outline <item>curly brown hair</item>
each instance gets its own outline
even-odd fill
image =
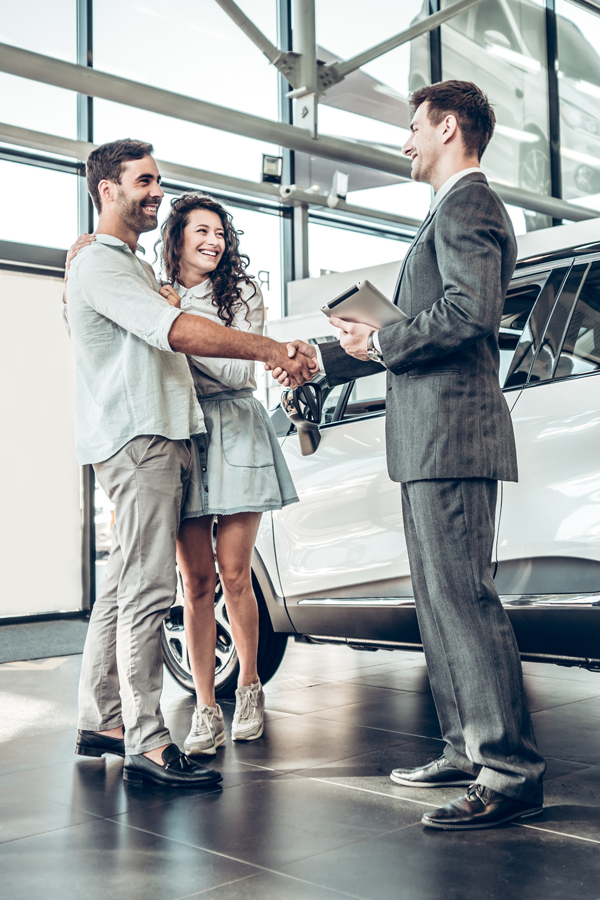
[[[225,250],[217,267],[210,276],[213,285],[212,302],[225,326],[231,326],[238,311],[245,306],[247,314],[249,308],[241,293],[240,282],[253,286],[255,296],[256,286],[246,271],[250,261],[248,256],[239,252],[239,234],[234,227],[232,217],[222,204],[209,195],[198,191],[190,191],[171,200],[171,211],[161,228],[162,260],[168,279],[173,283],[179,280],[181,254],[183,246],[183,233],[189,219],[190,212],[196,209],[203,209],[216,213],[221,220],[225,236]]]

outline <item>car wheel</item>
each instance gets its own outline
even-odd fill
[[[162,636],[162,647],[164,663],[172,676],[179,685],[190,693],[194,693],[194,688],[184,627],[184,600],[182,583],[179,575],[177,597],[168,617],[163,621]],[[215,616],[217,627],[217,638],[215,652],[215,691],[218,699],[228,699],[235,696],[239,670],[239,662],[232,635],[221,585],[218,579],[215,594]],[[266,684],[277,670],[283,658],[287,643],[287,634],[276,634],[272,627],[265,602],[257,581],[253,573],[253,585],[259,611],[259,640],[257,662],[258,673],[262,684]]]
[[[549,195],[551,186],[550,177],[550,164],[549,153],[540,147],[525,143],[521,154],[520,167],[520,186],[526,190]],[[528,232],[548,227],[552,224],[551,218],[543,214],[526,211],[524,215]],[[542,143],[545,139],[540,136],[538,141]]]

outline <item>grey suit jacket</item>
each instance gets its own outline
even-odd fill
[[[505,296],[516,263],[517,247],[511,220],[501,200],[490,188],[483,173],[471,173],[458,181],[424,222],[403,261],[394,300],[410,318],[378,332],[388,375],[386,431],[388,471],[392,480],[404,482],[429,479],[485,478],[516,482],[518,477],[514,437],[509,411],[499,383],[499,354],[498,335]],[[379,364],[356,361],[333,342],[320,345],[328,383],[333,385],[380,370]]]

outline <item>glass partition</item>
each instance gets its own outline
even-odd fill
[[[563,198],[577,203],[600,210],[600,54],[600,15],[563,0],[556,0],[558,35],[561,150]]]
[[[3,3],[0,24],[0,41],[32,51],[74,63],[77,57],[76,38],[76,0],[54,0],[50,3],[39,0],[27,0],[21,3]],[[46,132],[75,139],[77,127],[77,111],[76,94],[37,82],[0,73],[0,121],[17,126]]]
[[[2,200],[0,207],[0,240],[61,249],[67,249],[77,235],[77,176],[29,165],[0,160],[0,193]]]
[[[541,0],[484,0],[480,4],[455,17],[442,27],[442,62],[444,79],[455,78],[474,82],[485,91],[494,107],[497,119],[495,133],[482,159],[482,168],[491,180],[546,194],[551,194],[548,113],[548,92],[545,8]],[[552,225],[548,217],[525,211],[525,223],[528,230]],[[442,8],[451,5],[451,0],[443,0]]]

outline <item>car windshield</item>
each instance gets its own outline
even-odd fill
[[[560,71],[564,76],[600,86],[600,57],[576,25],[560,16],[557,15],[559,59]]]

